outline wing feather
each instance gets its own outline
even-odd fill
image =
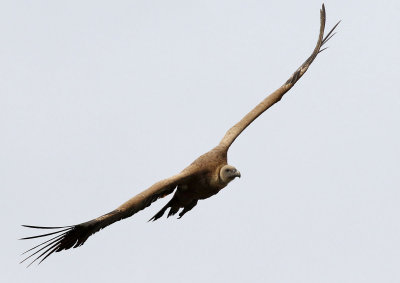
[[[114,210],[102,216],[80,224],[70,226],[54,227],[50,227],[26,225],[21,226],[34,229],[54,229],[58,231],[22,238],[19,240],[25,240],[52,236],[52,237],[28,250],[22,254],[30,253],[27,257],[22,260],[21,263],[26,261],[32,257],[36,256],[28,266],[40,259],[39,264],[54,252],[58,252],[83,245],[88,238],[95,233],[113,223],[131,216],[141,210],[147,207],[153,202],[160,198],[172,193],[179,184],[184,182],[196,174],[194,170],[186,170],[178,174],[167,179],[157,182],[149,188],[130,199]]]
[[[295,84],[304,74],[319,53],[324,50],[320,48],[334,36],[333,32],[337,26],[340,22],[335,25],[325,37],[324,36],[326,17],[325,8],[323,4],[320,13],[320,28],[318,40],[316,45],[311,55],[307,59],[292,75],[283,85],[267,97],[262,101],[251,111],[241,120],[231,128],[229,129],[221,141],[219,145],[227,150],[234,141],[241,133],[244,129],[248,126],[259,116],[265,111],[280,100],[286,92],[290,90]]]

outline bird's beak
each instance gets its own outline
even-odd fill
[[[236,171],[235,176],[240,178],[241,177],[241,173],[238,171]]]

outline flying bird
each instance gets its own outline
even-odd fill
[[[304,74],[320,52],[327,48],[322,48],[334,34],[333,32],[339,23],[334,26],[326,36],[324,36],[326,17],[325,8],[323,4],[320,13],[320,29],[317,43],[312,53],[307,59],[290,77],[284,84],[268,96],[231,128],[227,132],[218,145],[208,152],[200,156],[182,171],[174,176],[160,181],[130,199],[112,211],[89,221],[70,226],[54,227],[47,227],[27,225],[21,225],[30,228],[49,230],[44,234],[23,238],[23,240],[46,237],[50,238],[22,254],[29,254],[21,263],[33,257],[34,259],[28,266],[40,259],[39,264],[54,252],[58,252],[83,245],[90,236],[102,229],[118,221],[129,217],[149,206],[158,199],[174,193],[170,201],[148,221],[154,221],[162,217],[169,209],[167,218],[179,212],[179,219],[196,206],[199,200],[206,199],[216,194],[236,178],[241,176],[240,172],[233,166],[228,164],[227,157],[228,150],[237,137],[260,115],[274,104],[281,100],[284,94],[289,91]]]

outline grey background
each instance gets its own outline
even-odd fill
[[[15,240],[35,233],[18,225],[66,225],[79,223],[106,213],[158,180],[177,173],[198,156],[215,146],[227,130],[263,98],[282,84],[312,51],[318,34],[320,1],[228,1],[2,1],[0,11],[0,160],[1,204],[1,282],[351,282],[400,282],[400,235],[399,180],[400,136],[399,49],[400,5],[398,1],[330,1],[326,3],[329,28],[341,18],[339,32],[301,80],[282,101],[256,120],[234,143],[229,153],[229,162],[242,172],[242,176],[214,198],[203,201],[182,219],[163,219],[154,223],[145,222],[166,203],[167,197],[131,218],[117,223],[95,235],[81,248],[55,254],[38,267],[24,268],[19,254],[34,243]]]

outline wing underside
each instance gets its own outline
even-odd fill
[[[311,55],[307,59],[292,75],[283,85],[268,96],[236,124],[231,128],[227,132],[221,141],[219,145],[227,150],[234,141],[241,133],[248,126],[258,117],[269,108],[276,103],[281,100],[284,94],[289,91],[304,74],[317,56],[321,52],[327,48],[321,48],[335,35],[334,31],[340,22],[339,22],[330,30],[328,34],[324,37],[325,24],[326,20],[326,14],[324,5],[322,5],[322,9],[320,11],[320,30],[317,43]]]
[[[45,241],[40,243],[22,254],[28,256],[20,262],[22,263],[33,257],[34,259],[28,266],[37,261],[39,264],[54,252],[58,252],[83,245],[90,236],[117,221],[127,218],[149,206],[158,199],[163,197],[172,193],[179,184],[191,177],[192,173],[188,172],[184,172],[167,179],[166,179],[155,184],[148,189],[140,193],[123,204],[116,209],[106,214],[86,222],[75,225],[68,226],[50,227],[27,225],[21,225],[27,228],[44,230],[48,232],[43,234],[22,238],[20,240],[27,240],[49,238]]]

